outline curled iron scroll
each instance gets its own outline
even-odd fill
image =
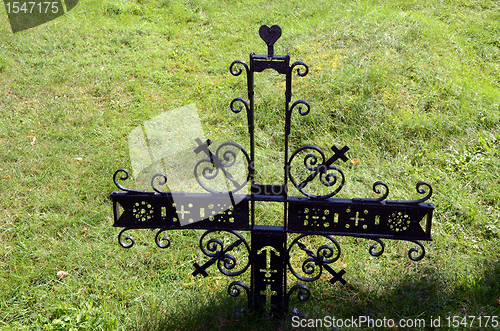
[[[247,101],[242,98],[234,98],[230,104],[230,106],[231,110],[235,113],[239,113],[242,110],[243,106],[244,106],[248,114],[249,110],[249,106],[247,102]],[[239,108],[235,108],[234,105],[239,102],[243,104],[238,107]]]
[[[140,193],[145,193],[154,194],[154,192],[147,190],[141,190],[128,188],[122,185],[119,181],[125,181],[130,178],[130,172],[124,168],[120,168],[115,172],[113,176],[113,180],[116,186],[120,189],[127,192]],[[156,181],[159,177],[158,185],[166,185],[167,180],[167,176],[163,173],[159,173],[154,175],[151,179],[151,186],[154,191],[158,193],[165,194],[169,192],[163,191],[159,189],[156,185]],[[121,175],[120,177],[120,173],[124,173]]]
[[[236,276],[245,272],[248,268],[251,260],[247,259],[247,263],[240,268],[240,270],[233,271],[238,265],[237,257],[228,253],[242,244],[249,256],[250,252],[250,248],[244,237],[240,234],[234,231],[220,231],[223,232],[229,233],[237,237],[238,239],[226,247],[221,239],[213,237],[204,243],[206,237],[219,231],[215,230],[209,230],[204,233],[200,239],[199,246],[203,253],[208,257],[217,259],[217,266],[220,272],[228,276]]]
[[[299,191],[306,196],[314,198],[328,198],[338,193],[344,185],[345,181],[345,177],[342,171],[339,167],[332,165],[326,165],[325,156],[321,149],[312,145],[307,145],[301,147],[294,152],[290,158],[288,165],[288,172],[290,180]],[[307,178],[298,183],[292,171],[292,163],[295,157],[301,152],[305,151],[310,150],[313,152],[305,155],[303,162],[305,169],[311,173]],[[319,175],[319,181],[323,186],[325,188],[333,188],[333,191],[326,194],[313,194],[310,192],[305,190],[305,187],[315,179]],[[321,161],[316,154],[316,153],[320,155]]]
[[[373,192],[377,194],[381,194],[381,189],[380,191],[379,187],[384,187],[384,193],[381,197],[373,199],[365,198],[354,198],[353,201],[360,202],[379,202],[383,201],[388,197],[389,193],[389,188],[387,184],[385,182],[381,181],[376,181],[373,185]]]
[[[228,294],[233,297],[238,297],[241,293],[241,288],[243,288],[247,294],[247,297],[249,293],[249,289],[248,286],[244,283],[240,281],[233,281],[228,287]]]
[[[167,177],[165,174],[161,173],[158,173],[154,175],[151,180],[151,186],[155,192],[162,194],[166,194],[170,192],[166,191],[163,191],[158,188],[157,187],[155,183],[157,178],[159,178],[158,185],[166,185],[167,181]]]
[[[151,191],[132,189],[128,188],[119,183],[118,181],[125,181],[130,178],[130,173],[127,169],[123,168],[120,168],[115,172],[113,176],[113,180],[116,186],[120,189],[124,191],[130,192],[141,193],[152,193]],[[120,172],[121,173],[125,173],[124,174],[119,177]]]
[[[211,193],[234,193],[244,188],[250,179],[250,158],[247,152],[240,145],[233,142],[225,142],[220,145],[213,156],[209,158],[205,158],[201,160],[195,165],[194,172],[195,179],[202,188]],[[234,175],[236,174],[230,172],[230,168],[235,165],[238,157],[237,152],[241,152],[245,158],[247,163],[245,175],[243,181],[240,177],[240,182]],[[217,190],[209,187],[205,181],[211,181],[216,179],[222,172],[225,181],[228,185],[232,185],[233,189],[225,191]]]
[[[385,192],[384,193],[380,198],[374,199],[374,201],[379,202],[384,200],[388,197],[389,193],[389,188],[387,184],[385,182],[381,181],[376,181],[373,185],[373,190],[376,194],[380,194],[381,192],[379,188],[377,187],[381,186],[385,188]]]
[[[296,284],[290,289],[286,295],[286,298],[288,302],[293,292],[297,291],[297,298],[301,301],[306,301],[310,298],[311,294],[309,287],[303,284]]]
[[[408,252],[408,257],[413,261],[418,261],[422,260],[425,255],[425,247],[418,241],[414,240],[410,241],[416,244],[420,247],[421,251],[416,257],[415,254],[419,252],[419,249],[415,247],[412,247]]]
[[[298,110],[300,115],[304,116],[308,114],[310,111],[310,106],[308,102],[304,100],[298,100],[294,102],[290,108],[290,112],[292,112],[295,107],[298,106],[299,106]],[[302,111],[302,106],[300,105],[304,105],[307,109],[304,111]]]
[[[380,249],[379,251],[375,251],[376,247],[377,249],[377,244],[374,244],[370,246],[369,251],[370,255],[377,257],[381,256],[384,252],[385,248],[385,244],[378,238],[370,238],[370,239],[375,241],[380,245]]]
[[[124,228],[119,234],[118,237],[118,241],[121,246],[125,248],[131,248],[135,243],[135,241],[133,237],[131,236],[127,236],[124,238],[122,238],[124,232],[125,232],[131,229],[128,228]],[[126,243],[124,240],[128,241],[130,243]]]
[[[307,64],[301,61],[295,61],[290,67],[290,71],[294,71],[292,70],[297,66],[301,66],[305,68],[305,71],[303,72],[299,69],[301,68],[297,68],[297,74],[302,77],[303,77],[307,75],[309,71]]]
[[[303,281],[310,282],[314,281],[320,278],[325,265],[333,263],[339,259],[341,252],[340,246],[334,238],[328,235],[316,235],[317,236],[321,236],[329,240],[334,245],[335,249],[330,245],[325,244],[320,246],[315,253],[307,248],[304,244],[299,241],[300,240],[307,236],[313,236],[315,235],[302,234],[294,240],[289,247],[288,252],[288,257],[295,244],[301,250],[306,253],[309,257],[304,260],[301,267],[302,271],[306,276],[299,274],[293,266],[291,260],[288,261],[289,269],[295,277]]]
[[[166,230],[164,229],[160,229],[157,233],[155,237],[155,242],[158,247],[164,249],[169,247],[171,243],[171,241],[169,237],[168,236],[164,236],[160,238],[160,234]]]
[[[247,75],[249,72],[249,68],[247,64],[244,61],[240,60],[234,60],[230,66],[230,73],[235,76],[239,76],[242,72],[243,71],[240,66],[240,68],[238,68],[238,71],[235,71],[234,69],[237,64],[238,64],[244,67],[246,71]]]
[[[424,202],[428,200],[432,196],[433,192],[432,186],[428,183],[424,181],[421,181],[416,184],[416,190],[418,194],[427,194],[426,196],[420,199],[414,200],[392,200],[389,202],[394,203],[399,203],[403,204],[412,203],[416,204]],[[421,187],[425,187],[428,189],[423,188]]]

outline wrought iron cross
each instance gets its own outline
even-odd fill
[[[423,198],[408,201],[388,200],[389,188],[384,182],[378,181],[373,184],[373,191],[381,197],[345,199],[333,198],[345,185],[345,173],[335,164],[339,159],[346,163],[349,146],[340,149],[334,145],[330,148],[334,155],[328,158],[318,146],[304,145],[288,156],[291,117],[295,108],[304,117],[310,112],[309,102],[302,100],[292,101],[292,76],[295,70],[299,77],[307,76],[309,69],[304,62],[298,61],[290,64],[290,55],[274,55],[274,45],[282,34],[281,27],[262,25],[258,32],[268,47],[266,56],[250,53],[249,65],[241,60],[234,61],[229,68],[233,76],[247,75],[248,99],[236,98],[230,103],[231,110],[236,113],[246,110],[250,149],[249,155],[239,144],[228,142],[221,144],[215,151],[210,140],[195,139],[198,146],[193,150],[193,157],[207,157],[197,163],[194,172],[195,179],[207,193],[191,193],[162,191],[155,186],[154,180],[159,178],[166,184],[166,175],[158,174],[152,177],[152,191],[130,189],[119,183],[129,179],[129,172],[123,168],[116,171],[113,178],[120,191],[112,192],[114,216],[114,226],[124,228],[117,237],[123,247],[130,248],[135,242],[131,236],[122,237],[126,231],[139,228],[159,229],[155,241],[160,248],[170,247],[170,238],[161,235],[164,231],[176,229],[205,229],[200,239],[200,249],[210,259],[201,266],[195,262],[193,275],[209,276],[208,269],[215,264],[220,272],[231,277],[236,277],[250,270],[250,286],[238,280],[229,284],[228,291],[231,296],[240,296],[242,288],[246,292],[250,309],[263,312],[270,306],[270,314],[276,316],[288,313],[292,295],[297,294],[298,300],[307,300],[310,296],[310,288],[303,283],[289,287],[287,280],[292,276],[303,282],[313,282],[320,278],[324,270],[332,276],[328,282],[345,284],[345,270],[335,271],[331,265],[340,258],[341,248],[333,236],[355,236],[376,242],[368,249],[371,255],[380,256],[385,249],[381,239],[406,240],[419,246],[408,251],[409,259],[417,261],[424,257],[425,251],[419,240],[431,240],[431,222],[434,206],[426,201],[432,196],[432,187],[426,182],[418,182],[415,189]],[[284,138],[284,174],[281,182],[271,185],[263,185],[255,182],[254,109],[254,74],[270,69],[284,75],[286,80]],[[257,225],[255,204],[258,200],[283,203],[284,209],[282,226]],[[246,162],[247,180],[241,184],[229,171],[238,161]],[[223,193],[210,187],[210,182],[221,177],[234,187]],[[177,220],[186,213],[199,214],[203,220],[183,225]],[[287,189],[290,182],[303,196],[290,196]],[[307,242],[310,237],[320,238],[326,243],[313,250],[318,241]],[[219,238],[223,233],[233,239],[229,246]],[[235,250],[243,250],[248,257],[241,262]],[[243,188],[249,186],[251,194],[238,194]],[[241,231],[249,233],[250,243],[242,236]],[[302,262],[297,266],[297,255]],[[315,192],[319,184],[322,190]],[[189,203],[189,212],[184,208]]]

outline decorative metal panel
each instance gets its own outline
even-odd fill
[[[344,235],[407,240],[431,240],[430,225],[433,209],[432,205],[425,203],[417,205],[383,203],[356,203],[352,201],[347,202],[325,201],[309,201],[305,202],[289,202],[288,215],[288,230],[292,232],[311,232],[335,235]]]
[[[209,194],[177,194],[173,193],[168,195],[152,194],[131,194],[127,192],[113,192],[111,196],[113,200],[115,215],[114,227],[141,228],[180,229],[195,228],[203,229],[207,228],[237,230],[249,229],[249,201],[244,199],[237,204],[233,206],[227,198]],[[194,222],[194,215],[203,220]]]

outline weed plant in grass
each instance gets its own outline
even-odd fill
[[[334,269],[346,268],[347,286],[331,286],[325,277],[311,285],[313,297],[306,303],[292,303],[309,316],[317,319],[329,314],[338,318],[364,315],[397,319],[500,314],[500,160],[500,72],[500,4],[495,1],[314,1],[270,1],[146,0],[82,1],[66,15],[40,26],[12,35],[3,6],[0,14],[0,330],[244,330],[293,329],[290,318],[272,320],[240,312],[246,298],[232,299],[225,293],[230,280],[211,268],[207,279],[191,277],[193,263],[207,260],[197,247],[199,231],[171,232],[172,246],[164,251],[154,245],[154,233],[135,231],[136,245],[127,251],[117,244],[109,193],[114,190],[112,175],[117,168],[130,167],[127,137],[134,127],[163,112],[195,102],[207,139],[248,144],[245,115],[230,112],[229,103],[234,97],[245,97],[245,81],[230,74],[227,67],[235,59],[247,60],[249,51],[266,52],[257,32],[261,24],[280,24],[284,34],[275,47],[275,54],[291,53],[292,59],[305,61],[311,68],[307,77],[294,79],[294,99],[306,99],[312,106],[309,116],[292,116],[291,150],[305,144],[314,144],[326,150],[333,144],[350,146],[350,161],[342,165],[348,181],[339,197],[368,197],[374,181],[385,180],[391,189],[390,199],[414,199],[414,184],[422,179],[432,183],[436,208],[432,230],[434,241],[426,244],[426,258],[416,263],[407,259],[408,243],[386,242],[386,251],[379,259],[368,255],[369,241],[355,238],[338,238],[344,253]],[[284,83],[280,76],[266,71],[256,77],[256,141],[261,183],[274,183],[282,171]],[[268,224],[279,224],[281,209],[263,204]],[[66,277],[57,277],[58,270],[67,272]]]

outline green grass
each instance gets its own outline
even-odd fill
[[[312,105],[309,116],[292,115],[291,150],[308,143],[327,149],[333,144],[350,146],[349,157],[359,159],[359,164],[342,164],[348,182],[338,197],[372,197],[371,184],[383,179],[391,189],[390,199],[416,198],[414,183],[426,179],[434,188],[433,242],[425,243],[427,255],[421,262],[411,262],[406,255],[412,244],[386,241],[386,252],[378,259],[367,254],[371,241],[352,238],[339,238],[343,252],[334,269],[346,268],[347,286],[327,284],[326,277],[310,285],[313,297],[305,303],[294,303],[310,317],[371,315],[377,318],[422,318],[473,315],[500,315],[500,70],[500,4],[495,1],[319,1],[304,3],[297,1],[270,1],[144,0],[82,1],[66,15],[40,26],[12,35],[3,5],[0,9],[0,330],[292,330],[290,317],[277,321],[238,313],[246,298],[231,299],[225,291],[232,280],[209,268],[209,279],[192,278],[192,263],[207,261],[197,246],[199,231],[173,232],[171,248],[157,249],[152,231],[132,231],[137,244],[127,251],[117,244],[118,230],[112,227],[111,191],[115,190],[111,176],[120,167],[130,168],[127,137],[133,128],[158,114],[193,102],[197,105],[207,139],[234,141],[248,147],[245,115],[232,113],[228,105],[234,97],[245,97],[245,78],[232,76],[227,69],[234,59],[248,60],[249,52],[265,53],[266,47],[257,34],[261,24],[280,24],[284,34],[275,46],[275,54],[291,53],[292,61],[305,61],[311,69],[307,77],[294,77],[293,100],[304,99]],[[259,182],[276,183],[282,171],[281,153],[283,133],[284,78],[269,72],[256,75],[256,154],[260,160]],[[279,207],[262,204],[270,223],[279,223]],[[61,280],[55,275],[61,269],[69,274]]]

